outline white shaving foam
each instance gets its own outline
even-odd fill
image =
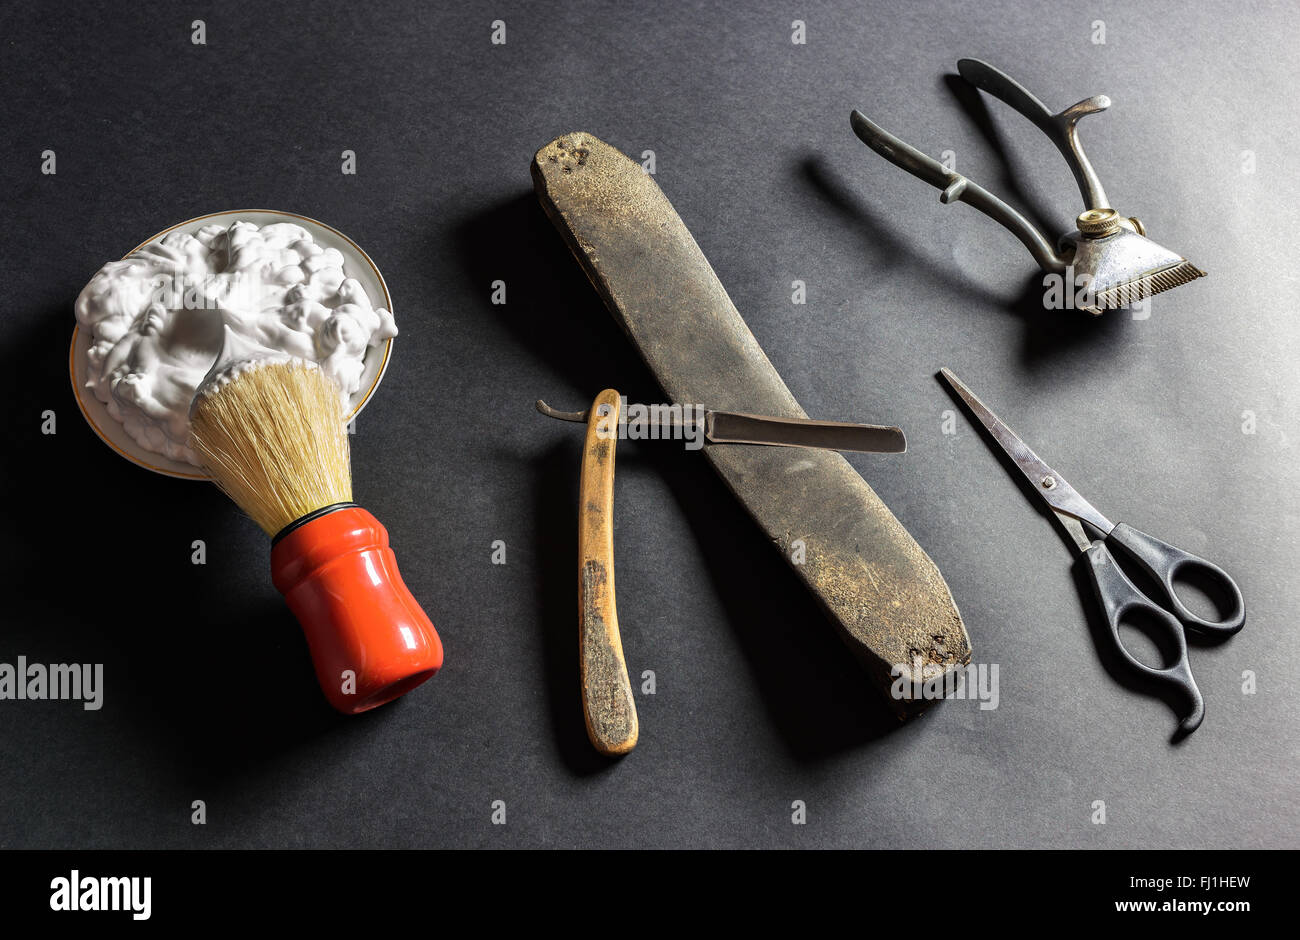
[[[92,333],[86,386],[143,449],[197,466],[201,463],[189,446],[189,412],[196,392],[234,333],[242,350],[271,359],[296,358],[318,364],[338,386],[345,402],[360,390],[366,351],[398,334],[391,312],[374,306],[359,281],[346,275],[341,252],[315,243],[310,232],[291,222],[261,226],[238,220],[228,226],[210,223],[193,234],[174,231],[123,259],[105,264],[78,296],[75,310],[78,324]]]

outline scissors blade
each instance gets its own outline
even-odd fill
[[[1034,492],[1053,512],[1093,524],[1104,536],[1113,529],[1114,525],[1077,492],[1064,478],[1039,457],[1013,432],[963,383],[948,368],[941,368],[940,374],[1013,461],[1029,482]]]

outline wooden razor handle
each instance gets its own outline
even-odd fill
[[[618,392],[610,388],[598,393],[589,411],[581,471],[579,514],[579,572],[580,662],[584,717],[589,738],[600,753],[613,756],[627,753],[637,744],[638,720],[622,647],[615,604],[613,541],[613,486],[620,397]]]

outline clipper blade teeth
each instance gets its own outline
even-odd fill
[[[1122,308],[1159,293],[1167,291],[1201,277],[1207,274],[1188,262],[1184,261],[1178,264],[1149,275],[1142,276],[1121,284],[1110,287],[1096,293],[1095,298],[1094,312],[1099,313],[1106,310]]]

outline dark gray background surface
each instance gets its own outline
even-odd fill
[[[1296,559],[1300,256],[1294,243],[1299,137],[1293,124],[1300,33],[1290,4],[504,4],[135,4],[112,9],[0,4],[4,143],[3,355],[8,612],[0,621],[0,661],[105,663],[105,706],[0,701],[0,847],[288,846],[1295,847],[1299,839]],[[403,701],[357,719],[333,715],[318,692],[298,628],[269,581],[265,538],[212,487],[156,477],[113,455],[80,420],[65,371],[74,297],[98,267],[161,228],[208,211],[270,207],[319,218],[355,238],[385,272],[401,332],[384,385],[361,418],[353,449],[357,497],[388,525],[407,583],[431,614],[447,647],[445,670]],[[636,156],[653,149],[660,182],[772,360],[810,415],[901,424],[907,455],[849,457],[945,573],[981,662],[1000,665],[1000,707],[951,700],[904,727],[893,722],[810,598],[700,457],[672,445],[620,444],[617,489],[618,602],[631,672],[655,671],[658,694],[639,697],[641,744],[613,765],[592,754],[582,728],[576,667],[575,498],[581,430],[536,416],[533,399],[580,409],[605,385],[653,401],[657,390],[536,205],[527,169],[534,150],[560,133],[583,129]],[[1191,651],[1209,712],[1202,730],[1175,747],[1168,707],[1117,682],[1100,661],[1069,549],[959,411],[954,435],[941,433],[951,401],[932,374],[949,365],[1104,512],[1217,561],[1239,580],[1249,605],[1247,629],[1225,645]],[[1012,236],[866,151],[847,126],[853,106],[928,153],[956,152],[958,169],[1059,230],[1080,208],[1061,156],[1028,122],[953,78],[964,54],[1002,66],[1055,108],[1105,92],[1114,108],[1083,123],[1086,146],[1115,204],[1211,275],[1154,300],[1149,320],[1037,310],[1035,267]],[[207,540],[207,566],[189,564],[193,539]],[[191,22],[206,20],[207,47],[191,45]],[[44,149],[57,151],[57,176],[39,173]],[[807,21],[807,45],[791,44],[791,20]],[[40,434],[42,410],[56,410],[58,434]],[[357,175],[340,174],[342,150],[357,152]],[[507,44],[490,44],[492,20],[507,21]],[[794,279],[807,282],[808,304],[790,304]],[[493,800],[507,802],[507,825],[490,824]],[[208,825],[190,825],[191,801],[202,799]],[[793,800],[807,802],[807,825],[791,825]],[[506,566],[489,563],[496,539],[508,543]],[[507,282],[507,305],[488,301],[496,279]],[[1257,673],[1258,694],[1242,694],[1243,671]]]

